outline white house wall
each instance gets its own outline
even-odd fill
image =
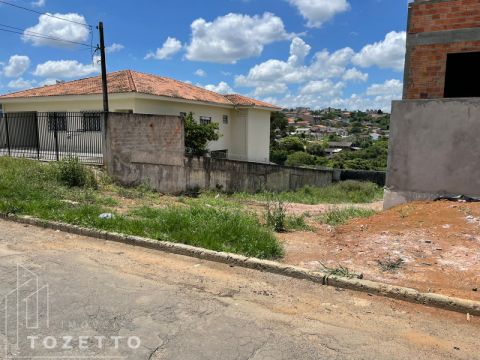
[[[270,112],[262,110],[252,109],[248,109],[247,137],[246,135],[247,143],[247,156],[249,161],[260,162],[269,162],[269,149],[270,127]]]

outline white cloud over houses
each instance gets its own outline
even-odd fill
[[[406,32],[398,32],[392,31],[386,35],[384,40],[371,44],[367,45],[357,54],[356,54],[352,60],[355,65],[365,67],[377,66],[381,68],[390,68],[398,71],[402,71],[404,66],[405,53],[406,49]]]
[[[121,44],[117,43],[112,43],[111,45],[106,47],[106,49],[105,49],[108,54],[110,54],[114,53],[119,52],[125,48],[125,46]]]
[[[26,72],[29,67],[31,62],[29,56],[16,55],[12,55],[7,63],[2,70],[2,74],[6,77],[18,77],[22,75]]]
[[[26,80],[21,77],[20,78],[13,80],[10,81],[7,86],[12,89],[17,90],[23,90],[32,88],[36,82],[34,81],[36,80]]]
[[[197,69],[194,74],[199,77],[206,77],[207,75],[206,71],[202,69]]]
[[[93,62],[88,64],[83,64],[75,60],[70,60],[48,61],[44,63],[38,65],[33,73],[35,76],[47,78],[52,79],[70,79],[83,77],[91,75],[100,72],[100,68],[99,57],[95,57]]]
[[[234,93],[233,89],[225,82],[224,83],[223,81],[216,85],[212,84],[211,84],[204,86],[204,88],[210,91],[211,91],[222,94],[229,94]]]
[[[355,68],[351,68],[351,69],[346,70],[342,77],[343,81],[363,82],[367,81],[369,76],[367,73],[364,73]]]
[[[149,52],[145,57],[145,59],[149,59],[164,60],[169,59],[181,50],[182,50],[182,44],[177,38],[168,37],[162,46],[162,47],[157,49],[156,52]]]
[[[239,60],[261,55],[265,45],[278,41],[290,39],[291,35],[286,32],[282,19],[270,13],[265,13],[261,16],[257,15],[253,16],[231,13],[224,16],[218,17],[213,22],[208,22],[201,18],[196,20],[191,24],[192,36],[191,41],[187,46],[187,52],[186,56],[187,60],[231,64],[235,63]]]
[[[90,31],[86,24],[87,24],[84,16],[74,13],[63,14],[55,13],[54,17],[46,15],[40,15],[38,22],[35,26],[30,27],[25,30],[22,36],[23,41],[38,46],[71,47],[76,45],[68,42],[61,42],[41,37],[28,36],[31,35],[40,34],[68,41],[79,42],[84,42],[90,37]],[[68,22],[61,19],[69,20]]]
[[[350,3],[346,0],[288,0],[290,4],[296,7],[300,13],[307,21],[307,27],[317,28],[322,26],[326,22],[332,19],[335,15],[350,10]]]

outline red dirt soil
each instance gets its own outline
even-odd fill
[[[337,228],[315,224],[315,232],[295,232],[280,235],[286,254],[284,262],[316,270],[322,270],[323,265],[332,268],[343,266],[353,271],[364,273],[364,278],[417,289],[426,292],[431,292],[476,300],[480,300],[480,203],[460,203],[443,201],[441,202],[418,202],[405,205],[379,213],[367,219],[356,219],[343,226]],[[378,261],[390,258],[394,260],[399,257],[405,261],[402,267],[395,272],[385,272],[381,270]]]

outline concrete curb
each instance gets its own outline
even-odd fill
[[[422,293],[414,289],[397,286],[361,279],[352,279],[335,276],[330,276],[324,273],[311,271],[300,267],[282,264],[277,262],[244,257],[240,255],[209,250],[182,244],[154,240],[135,236],[130,236],[91,229],[68,224],[42,220],[26,216],[16,216],[0,214],[0,219],[57,230],[74,234],[158,250],[170,253],[192,257],[257,270],[310,281],[324,285],[367,293],[443,309],[480,316],[480,302],[450,297],[432,293]]]

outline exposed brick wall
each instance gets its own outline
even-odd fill
[[[444,96],[444,92],[446,65],[447,54],[463,52],[480,51],[480,41],[474,42],[465,42],[445,44],[427,45],[416,46],[411,50],[410,55],[409,68],[408,70],[410,82],[408,80],[406,96],[407,99],[414,99],[429,98],[427,99],[441,98]]]
[[[407,39],[408,50],[407,55],[404,99],[428,99],[443,98],[444,92],[447,54],[451,53],[470,52],[480,51],[480,41],[457,41],[444,44],[435,44],[410,46]],[[410,37],[425,35],[441,31],[480,28],[480,0],[425,0],[410,4],[410,12],[408,33]]]
[[[427,1],[411,4],[410,26],[409,33],[417,33],[468,28],[480,27],[480,0],[453,0],[449,1]]]

